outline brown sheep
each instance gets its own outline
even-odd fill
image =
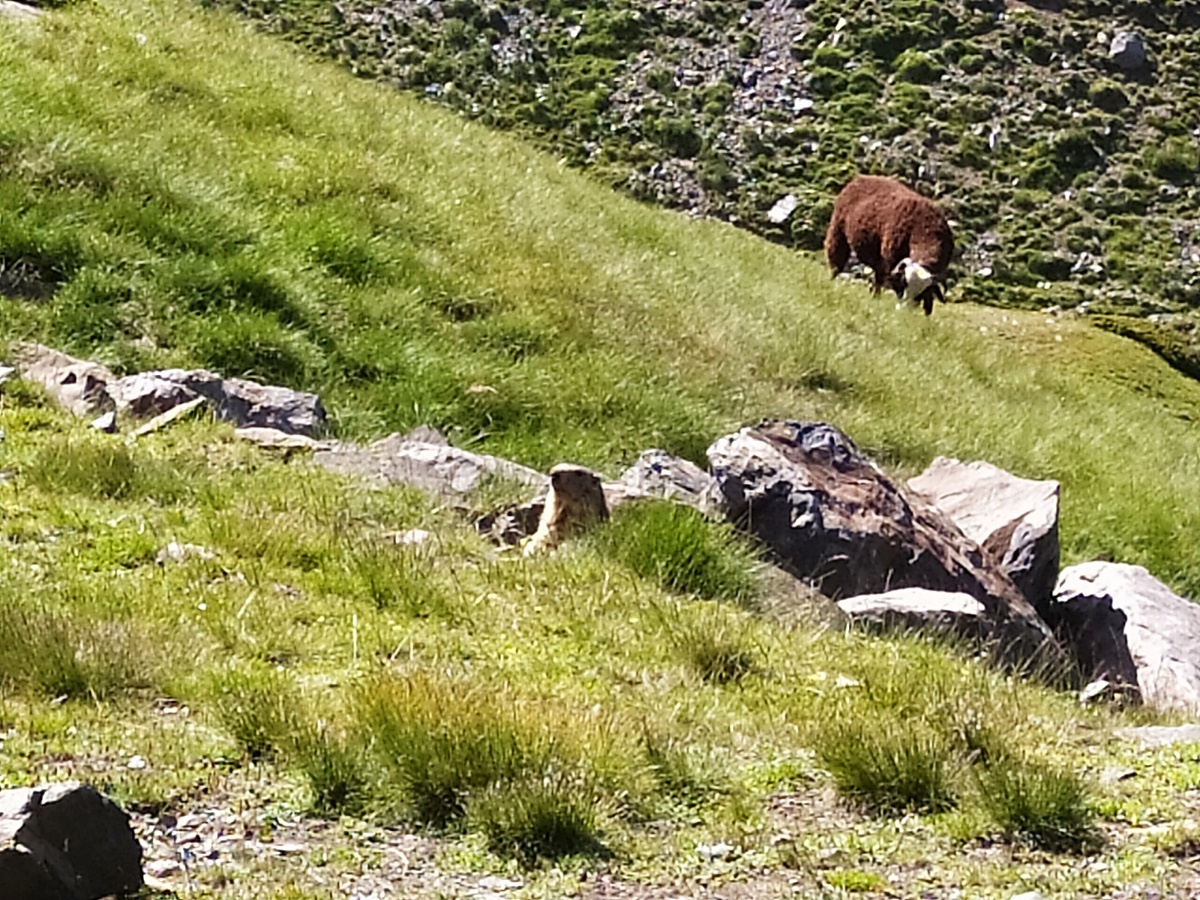
[[[894,289],[898,297],[923,304],[926,315],[931,314],[935,298],[945,301],[941,285],[954,250],[953,235],[945,215],[932,201],[890,178],[860,175],[844,187],[836,199],[824,246],[829,264],[835,276],[846,268],[852,251],[859,261],[873,270],[876,295],[885,285]]]

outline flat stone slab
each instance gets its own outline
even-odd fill
[[[1154,748],[1186,743],[1200,743],[1200,723],[1176,726],[1146,726],[1118,729],[1114,732],[1120,738],[1136,742],[1147,748]]]

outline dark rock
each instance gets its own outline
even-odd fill
[[[1143,567],[1105,562],[1091,562],[1067,568],[1061,574],[1046,618],[1087,678],[1102,678],[1124,690],[1136,689],[1144,703],[1158,709],[1175,709],[1200,714],[1200,606],[1174,594]]]
[[[1028,601],[1040,610],[1050,600],[1058,574],[1060,555],[1058,528],[1060,485],[1054,481],[1037,481],[1020,478],[986,462],[967,463],[939,456],[922,474],[908,481],[908,485],[944,513],[1010,577]]]
[[[1062,661],[1045,624],[1005,573],[990,565],[984,553],[943,514],[914,492],[895,483],[863,455],[848,437],[829,424],[775,421],[766,422],[718,440],[708,450],[719,502],[729,519],[756,536],[788,571],[835,599],[911,587],[969,595],[981,603],[995,635],[1011,643],[1002,653],[1016,660],[1039,656],[1047,665]]]
[[[0,883],[3,887],[5,900],[72,900],[71,896],[59,882],[35,859],[28,849],[21,846],[5,846],[0,851]],[[11,838],[0,828],[0,840],[7,844]]]
[[[1122,31],[1117,33],[1112,39],[1109,50],[1109,58],[1118,66],[1127,71],[1135,71],[1140,69],[1146,64],[1147,54],[1143,38],[1139,33],[1135,32]]]
[[[535,533],[545,507],[545,498],[538,498],[527,503],[505,509],[489,512],[475,519],[475,527],[477,532],[500,545],[513,546]]]
[[[135,892],[142,887],[142,849],[131,828],[127,814],[89,785],[68,782],[56,785],[0,791],[0,884],[4,900],[90,900]]]
[[[42,386],[59,405],[76,415],[83,416],[95,416],[112,409],[114,404],[107,388],[115,378],[107,368],[96,363],[77,359],[53,349],[37,343],[15,343],[9,354],[21,378]]]

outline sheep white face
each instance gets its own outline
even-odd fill
[[[901,275],[904,286],[902,298],[907,301],[913,301],[921,297],[934,281],[934,277],[927,268],[907,258],[899,263],[896,268],[897,273]]]

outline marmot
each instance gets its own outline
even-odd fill
[[[586,468],[568,464],[558,464],[550,470],[550,487],[537,529],[524,548],[524,555],[529,556],[541,551],[554,549],[566,538],[581,532],[594,523],[607,520],[609,514],[600,476]]]

